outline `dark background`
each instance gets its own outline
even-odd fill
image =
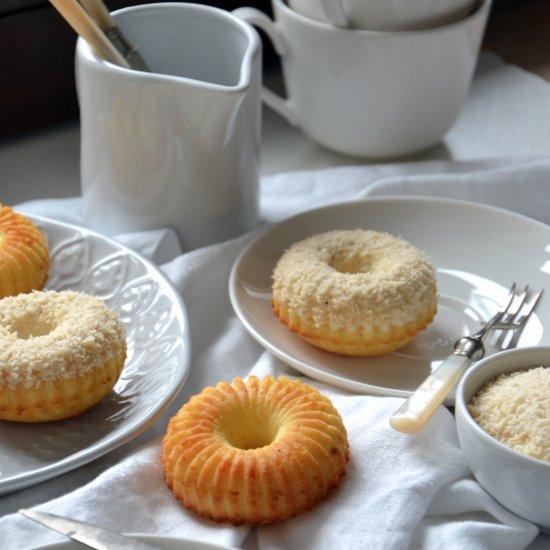
[[[78,118],[74,71],[75,33],[47,0],[0,0],[0,146],[5,139],[31,131],[44,129],[49,126]],[[537,73],[550,80],[550,0],[493,0],[493,10],[489,19],[485,40],[485,47],[494,50],[506,60]],[[244,6],[254,6],[271,15],[270,0],[193,0],[198,2],[229,10]],[[155,3],[161,0],[104,0],[111,12],[135,4]],[[264,67],[278,62],[269,42],[264,39]]]
[[[47,0],[0,0],[0,140],[28,131],[44,128],[53,124],[76,118],[78,114],[74,72],[74,57],[77,35]],[[270,0],[198,0],[202,3],[229,10],[252,5],[271,14]],[[111,12],[128,6],[146,3],[157,3],[162,0],[103,0]],[[275,55],[265,47],[264,57],[268,63]]]

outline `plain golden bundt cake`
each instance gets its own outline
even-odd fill
[[[328,398],[316,389],[297,380],[267,376],[262,379],[252,376],[245,381],[235,378],[231,383],[221,382],[191,398],[170,421],[163,441],[162,460],[167,484],[186,507],[206,517],[222,522],[260,524],[291,517],[314,506],[338,485],[347,468],[349,451],[346,431],[340,416]]]
[[[49,260],[47,245],[44,237],[37,227],[29,220],[22,215],[13,211],[10,207],[0,204],[0,298],[34,290],[39,290],[43,289],[48,276]]]
[[[435,272],[429,259],[421,250],[404,240],[387,233],[360,229],[333,231],[314,235],[290,246],[278,261],[272,276],[272,304],[275,314],[291,330],[313,345],[328,351],[351,356],[367,356],[388,353],[402,347],[431,322],[437,310],[437,292]]]
[[[123,326],[116,313],[105,305],[99,298],[72,291],[38,291],[0,299],[0,419],[24,422],[41,422],[64,419],[78,415],[98,402],[113,388],[123,367],[126,355],[126,344]]]

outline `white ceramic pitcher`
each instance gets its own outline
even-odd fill
[[[125,69],[99,59],[82,39],[78,41],[76,58],[78,91],[81,119],[81,177],[84,225],[108,235],[170,226],[176,231],[184,249],[191,249],[236,236],[256,226],[259,215],[259,149],[261,118],[261,43],[255,30],[227,11],[203,5],[180,3],[160,3],[123,9],[112,14],[125,34],[135,44],[153,72],[149,73]]]

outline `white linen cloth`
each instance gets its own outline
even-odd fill
[[[121,532],[141,532],[184,537],[229,546],[270,550],[377,549],[488,549],[511,550],[550,548],[550,538],[540,535],[534,525],[511,514],[492,500],[471,476],[458,443],[452,414],[441,406],[425,432],[413,437],[391,431],[387,420],[402,400],[396,398],[355,395],[301,377],[327,394],[341,414],[348,430],[352,457],[347,474],[340,487],[314,509],[289,520],[251,530],[245,526],[218,525],[189,513],[176,501],[164,483],[159,457],[161,440],[168,418],[204,386],[247,374],[302,376],[261,348],[246,332],[230,306],[227,288],[228,274],[236,256],[257,232],[183,254],[172,231],[160,230],[117,236],[118,240],[156,261],[182,294],[189,314],[192,355],[191,372],[181,394],[161,418],[141,436],[88,465],[36,486],[0,498],[0,549],[24,550],[64,538],[15,513],[20,507],[30,507],[86,521]],[[294,213],[330,203],[379,195],[426,195],[459,198],[504,207],[550,224],[550,158],[475,162],[431,162],[336,168],[321,171],[288,173],[264,178],[261,184],[261,206],[264,223],[275,223]],[[17,210],[80,224],[80,198],[37,201],[16,206]]]

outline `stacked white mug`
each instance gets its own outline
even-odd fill
[[[274,19],[253,7],[235,9],[234,14],[264,31],[281,58],[287,97],[283,98],[264,86],[262,96],[264,102],[316,142],[337,152],[364,158],[388,158],[412,154],[432,146],[440,141],[456,120],[464,104],[470,88],[484,31],[492,0],[287,0],[272,0]]]
[[[288,0],[289,6],[299,13],[322,22],[338,26],[359,29],[385,31],[405,31],[427,29],[444,25],[461,20],[471,13],[476,4],[476,0]]]

